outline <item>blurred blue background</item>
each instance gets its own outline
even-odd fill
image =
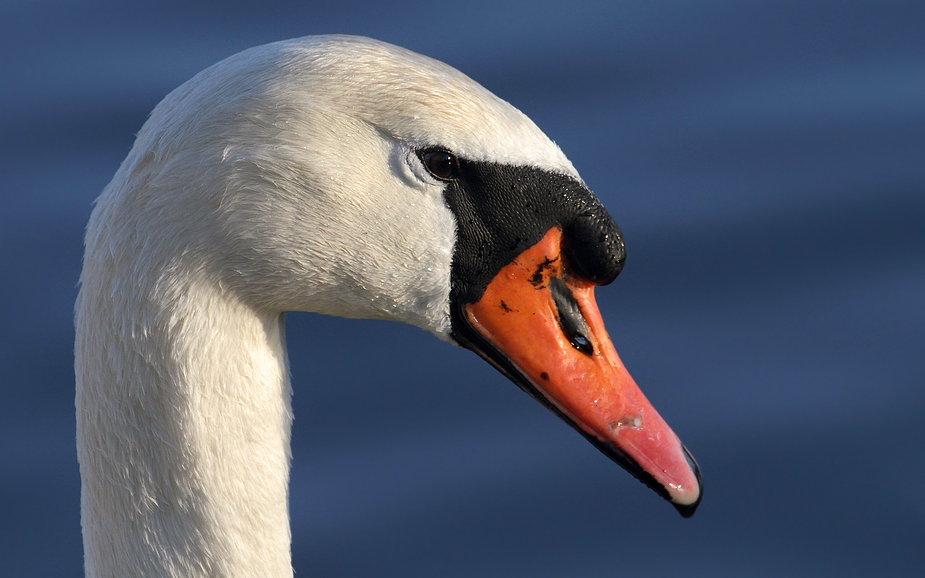
[[[699,513],[688,521],[476,357],[407,326],[296,314],[287,317],[296,415],[291,500],[294,563],[298,576],[494,577],[701,576],[921,576],[925,565],[925,90],[925,2],[859,1],[435,2],[52,2],[0,1],[0,569],[2,576],[80,576],[79,479],[74,447],[72,313],[82,252],[82,232],[94,199],[113,175],[150,110],[164,95],[201,69],[246,47],[317,32],[362,34],[404,46],[454,65],[527,113],[561,146],[625,231],[629,260],[622,276],[597,295],[618,350],[641,387],[699,460],[707,489]]]

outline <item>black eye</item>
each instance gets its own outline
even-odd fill
[[[458,162],[456,157],[448,152],[440,150],[434,150],[421,153],[421,159],[426,169],[435,177],[442,180],[451,180],[457,177],[458,171]]]

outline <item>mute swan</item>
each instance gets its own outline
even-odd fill
[[[247,50],[207,69],[168,95],[153,111],[124,162],[97,201],[87,229],[84,263],[76,309],[76,405],[86,572],[88,576],[292,576],[287,505],[290,423],[289,385],[282,314],[291,310],[404,321],[476,352],[689,517],[701,499],[699,472],[691,456],[639,391],[612,347],[592,295],[594,285],[611,282],[623,267],[623,241],[618,228],[560,150],[523,114],[449,66],[396,47],[364,38],[329,36],[287,41]]]

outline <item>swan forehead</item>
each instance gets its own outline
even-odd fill
[[[527,116],[462,73],[443,63],[396,46],[364,38],[339,36],[323,36],[294,40],[267,46],[266,50],[275,51],[279,64],[277,68],[287,80],[279,85],[282,91],[304,91],[306,111],[322,109],[327,114],[338,114],[365,122],[390,135],[413,146],[441,146],[472,160],[536,167],[576,177],[576,171],[562,152]],[[291,103],[294,95],[287,94],[283,97]]]

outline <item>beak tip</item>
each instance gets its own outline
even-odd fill
[[[672,504],[680,514],[685,519],[689,518],[693,516],[700,502],[700,495],[697,499],[693,504],[682,504],[674,503]]]
[[[689,518],[693,516],[697,509],[702,499],[703,493],[703,484],[700,470],[696,461],[688,449],[682,443],[681,447],[684,455],[696,478],[697,484],[697,495],[694,501],[687,503],[672,502],[673,505],[683,518]]]

